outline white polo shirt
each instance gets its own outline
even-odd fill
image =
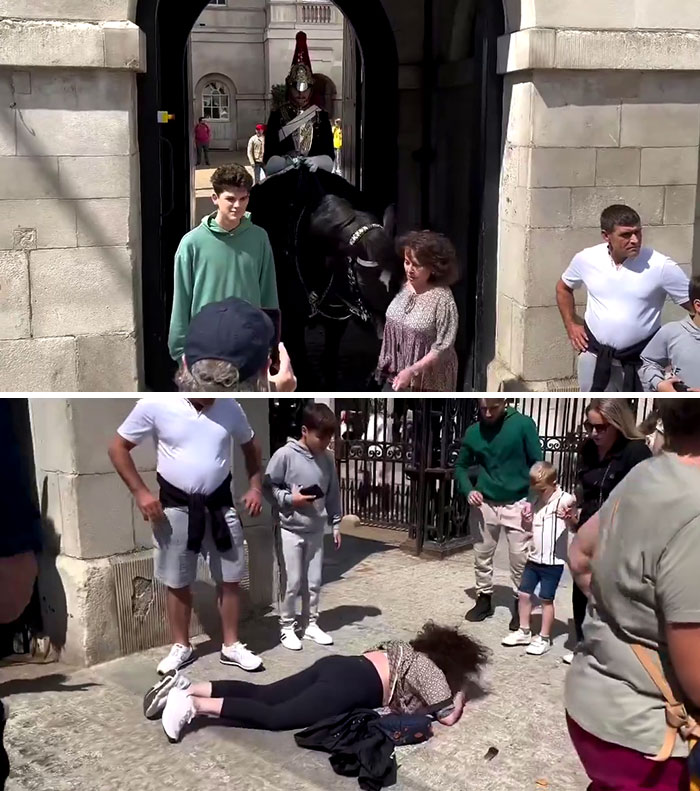
[[[603,243],[582,251],[575,256],[562,276],[563,282],[574,290],[585,284],[588,291],[585,320],[596,339],[603,344],[620,350],[636,344],[658,331],[661,321],[661,312],[667,295],[678,305],[689,302],[689,280],[681,268],[670,258],[650,248],[643,248],[638,256],[617,267],[610,256],[607,244]]]
[[[535,563],[546,565],[563,565],[567,562],[569,532],[565,520],[556,514],[560,511],[576,504],[576,498],[557,486],[554,492],[546,503],[537,502],[533,506],[532,541],[528,559]]]
[[[172,397],[154,396],[141,399],[117,431],[121,437],[138,446],[148,435],[153,438],[157,453],[157,471],[170,483],[187,493],[209,494],[218,488],[232,470],[232,438],[241,445],[253,440],[254,434],[242,409],[235,400],[219,398],[210,406],[198,411],[187,398],[176,396]]]

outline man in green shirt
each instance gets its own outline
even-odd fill
[[[493,614],[493,559],[501,531],[505,532],[508,543],[512,585],[514,593],[510,630],[517,630],[519,623],[517,601],[518,591],[530,544],[530,534],[524,527],[522,521],[522,508],[529,492],[530,469],[534,463],[544,458],[535,422],[508,405],[505,399],[480,399],[480,420],[467,429],[456,465],[456,478],[460,491],[467,496],[471,508],[470,521],[473,536],[477,598],[476,605],[464,616],[471,621],[481,621]],[[469,469],[477,465],[479,470],[475,486],[470,479]]]
[[[211,179],[213,189],[212,200],[218,210],[205,218],[199,226],[184,236],[178,248],[175,259],[174,294],[169,336],[169,352],[175,361],[181,364],[187,330],[192,319],[205,305],[234,297],[240,298],[259,308],[279,308],[273,252],[266,231],[252,223],[246,211],[253,181],[244,167],[234,164],[218,167]]]

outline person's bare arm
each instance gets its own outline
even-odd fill
[[[111,443],[108,450],[109,457],[114,467],[132,494],[145,520],[155,522],[164,519],[162,506],[158,498],[154,496],[145,483],[135,466],[131,452],[136,445],[116,434]]]
[[[672,623],[666,625],[666,635],[672,667],[684,692],[694,705],[700,707],[700,660],[700,623]]]
[[[588,521],[584,523],[575,535],[569,549],[569,567],[576,583],[581,590],[588,596],[590,592],[592,569],[591,565],[597,548],[600,522],[598,513],[595,513]]]
[[[246,507],[251,516],[258,516],[262,510],[262,450],[258,440],[255,436],[248,442],[241,445],[249,480],[249,491],[243,496],[242,501]]]
[[[574,291],[560,278],[556,286],[556,298],[558,307],[566,330],[573,347],[576,351],[585,352],[588,347],[588,338],[582,321],[576,313]]]
[[[451,726],[457,723],[461,718],[465,707],[466,697],[464,691],[459,691],[454,698],[454,710],[447,716],[438,720],[442,725]]]

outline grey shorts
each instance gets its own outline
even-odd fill
[[[188,534],[188,512],[186,508],[165,508],[166,520],[154,525],[153,530],[155,552],[154,557],[154,570],[156,579],[170,588],[183,588],[192,585],[196,578],[198,556],[193,552],[187,550]],[[240,582],[244,578],[246,571],[246,564],[242,526],[234,509],[228,509],[225,514],[233,545],[229,551],[221,554],[214,545],[209,513],[206,514],[206,530],[201,549],[202,556],[207,560],[213,580],[217,583],[225,582],[230,583]]]

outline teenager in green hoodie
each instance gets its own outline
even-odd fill
[[[242,299],[259,308],[279,308],[276,277],[273,254],[266,231],[252,223],[246,211],[253,180],[244,167],[234,164],[220,167],[214,173],[211,180],[213,188],[212,200],[218,210],[205,218],[199,226],[184,236],[178,248],[175,259],[174,294],[169,336],[169,350],[172,358],[180,364],[183,356],[185,339],[191,319],[206,305],[233,297]]]
[[[536,425],[532,419],[507,406],[506,399],[480,399],[480,421],[469,427],[464,437],[455,472],[457,483],[461,492],[467,496],[471,510],[470,519],[475,540],[474,546],[477,604],[464,616],[470,621],[481,621],[493,614],[493,559],[501,531],[505,532],[508,543],[513,591],[511,632],[519,628],[518,606],[518,590],[530,547],[531,534],[522,521],[522,505],[528,496],[530,487],[530,469],[534,463],[544,459]],[[472,484],[469,475],[470,467],[479,466],[476,485]]]

